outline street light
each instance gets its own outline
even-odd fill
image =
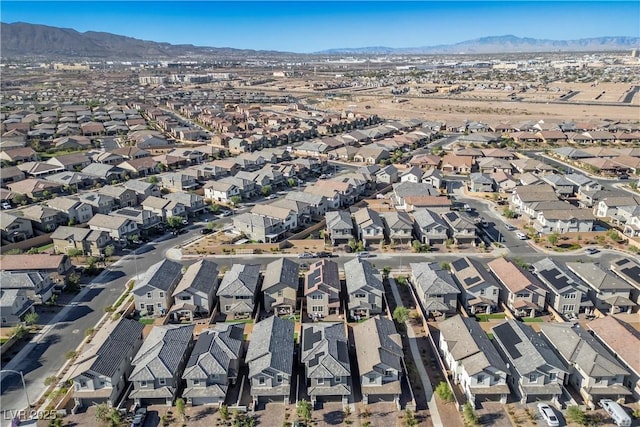
[[[4,369],[5,370],[0,370],[0,373],[6,372],[8,373],[12,373],[19,374],[21,378],[24,391],[27,402],[29,408],[31,407],[27,390],[24,378],[23,372],[21,371],[12,370]]]

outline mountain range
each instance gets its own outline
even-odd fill
[[[110,33],[89,31],[82,33],[72,29],[25,23],[0,23],[0,49],[3,58],[15,58],[30,57],[53,58],[140,59],[165,59],[191,57],[222,57],[229,58],[261,55],[266,56],[287,54],[283,52],[247,50],[243,49],[208,47],[190,45],[177,45],[142,40]],[[453,44],[407,48],[372,47],[331,49],[314,53],[318,55],[389,55],[513,53],[517,52],[596,51],[628,50],[640,46],[640,37],[603,37],[573,40],[545,40],[507,35],[485,37]]]

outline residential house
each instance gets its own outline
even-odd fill
[[[143,333],[144,325],[137,321],[126,318],[122,318],[114,322],[109,322],[98,330],[90,343],[86,344],[82,353],[74,360],[66,377],[73,380],[73,396],[76,407],[86,407],[105,402],[109,407],[117,407],[127,386],[127,380],[130,376],[132,369],[131,362],[143,343]]]
[[[233,225],[236,230],[244,234],[248,238],[255,241],[266,243],[270,243],[278,241],[285,232],[284,223],[280,219],[256,214],[256,213],[247,212],[233,217]]]
[[[553,187],[556,193],[559,197],[564,198],[570,197],[574,195],[576,191],[575,184],[563,175],[557,174],[546,174],[541,177],[541,179],[552,187]]]
[[[227,203],[231,203],[233,197],[241,197],[240,189],[236,185],[232,183],[219,181],[209,181],[204,187],[204,195],[206,199],[213,200],[220,202]]]
[[[231,268],[226,272],[220,284],[216,293],[219,300],[220,312],[230,318],[232,316],[237,319],[251,317],[254,311],[260,276],[260,265],[233,264]]]
[[[144,316],[161,316],[166,315],[173,304],[174,300],[173,294],[182,277],[182,265],[176,262],[165,259],[151,266],[137,278],[132,292],[134,296],[134,301],[136,309]]]
[[[431,185],[423,183],[402,182],[400,183],[393,184],[393,193],[392,198],[397,208],[409,211],[408,210],[408,198],[412,197],[433,196],[439,196],[439,191]]]
[[[403,245],[411,243],[413,227],[413,221],[407,213],[402,211],[391,211],[382,213],[383,222],[385,226],[385,231],[391,245]]]
[[[163,174],[159,176],[161,180],[160,185],[164,188],[168,189],[171,191],[188,191],[194,189],[196,189],[199,185],[193,176],[179,172],[169,172]]]
[[[180,203],[185,206],[186,213],[187,213],[191,216],[196,215],[201,212],[205,210],[206,206],[204,202],[204,198],[198,194],[194,194],[185,192],[174,192],[162,196],[169,201]]]
[[[97,190],[97,194],[105,195],[113,198],[116,204],[116,208],[134,207],[138,205],[136,192],[123,186],[106,185]]]
[[[513,319],[509,319],[504,322],[492,328],[495,346],[507,365],[510,374],[508,381],[512,389],[518,396],[522,404],[538,400],[557,402],[564,390],[563,386],[568,370],[545,340],[536,333],[531,326]]]
[[[362,394],[364,404],[382,399],[392,399],[400,410],[401,381],[403,369],[403,352],[401,336],[397,332],[393,321],[385,317],[375,316],[352,327]]]
[[[353,216],[358,235],[358,239],[362,242],[365,247],[372,245],[384,243],[385,237],[385,227],[380,216],[377,212],[365,207],[366,208],[361,208],[355,212]]]
[[[502,193],[511,193],[515,189],[518,184],[518,180],[508,173],[502,172],[497,172],[491,175],[497,187],[497,190]]]
[[[253,400],[252,407],[256,406],[261,399],[277,398],[283,400],[285,404],[289,403],[292,376],[294,352],[294,322],[276,316],[272,316],[259,322],[254,325],[245,360],[249,369],[248,378],[251,388],[250,392]]]
[[[453,277],[458,286],[461,291],[461,301],[468,313],[472,315],[480,313],[491,313],[498,307],[499,303],[500,286],[487,270],[476,260],[466,257],[451,262],[450,266]]]
[[[588,290],[587,286],[571,273],[563,269],[559,263],[549,258],[545,258],[532,264],[536,274],[549,290],[547,294],[547,305],[552,307],[555,311],[568,318],[577,318],[577,314],[586,312],[590,315],[593,310],[593,304],[588,295]]]
[[[86,175],[93,177],[106,183],[111,183],[114,181],[123,181],[126,171],[118,167],[107,164],[97,163],[91,163],[79,171]]]
[[[244,345],[244,331],[245,325],[241,323],[217,323],[213,329],[207,329],[201,332],[196,342],[190,357],[185,367],[182,379],[186,381],[186,386],[182,395],[191,406],[204,405],[222,405],[225,400],[229,386],[235,384],[239,376],[240,366],[240,360],[243,355]]]
[[[393,165],[388,165],[375,172],[375,177],[374,179],[376,183],[387,184],[392,184],[398,182],[398,172],[397,168]]]
[[[187,218],[186,207],[181,203],[162,198],[161,197],[149,196],[142,201],[141,205],[143,209],[151,212],[153,216],[157,216],[162,222],[166,222],[168,218],[175,217]]]
[[[22,323],[26,314],[34,312],[34,301],[27,296],[27,290],[23,289],[0,289],[0,325],[5,328],[14,327]]]
[[[305,192],[295,191],[289,191],[285,197],[286,200],[299,201],[308,204],[310,209],[310,213],[313,218],[323,218],[327,210],[327,201],[324,196]]]
[[[422,177],[421,183],[432,185],[435,189],[439,189],[443,187],[445,182],[442,172],[434,167],[426,170]]]
[[[9,271],[1,270],[0,275],[3,290],[16,289],[20,289],[25,291],[25,296],[30,299],[36,304],[43,304],[50,300],[53,293],[55,284],[47,273],[35,270]],[[7,268],[3,263],[2,268]]]
[[[448,154],[443,157],[441,163],[441,169],[443,173],[454,174],[463,174],[465,175],[470,174],[475,163],[474,158],[469,156],[461,156],[454,154]]]
[[[432,245],[445,243],[448,238],[448,227],[442,218],[436,213],[428,209],[418,209],[413,212],[414,224],[413,226],[415,238],[423,244]]]
[[[557,206],[565,209],[545,209],[537,213],[533,226],[536,231],[540,234],[550,234],[554,233],[563,234],[570,232],[589,232],[593,230],[595,218],[592,212],[586,209],[576,207],[565,202],[565,206]]]
[[[630,295],[630,299],[636,304],[640,305],[640,264],[636,261],[634,261],[630,258],[622,258],[614,260],[610,263],[610,269],[618,276],[626,281],[633,286]]]
[[[542,323],[540,327],[540,333],[556,351],[559,357],[568,368],[568,377],[566,382],[576,390],[591,409],[595,409],[598,402],[602,399],[623,399],[632,394],[624,385],[625,378],[630,374],[607,350],[598,340],[577,323]]]
[[[472,192],[486,192],[491,193],[496,191],[497,186],[493,178],[489,175],[485,173],[479,172],[481,173],[472,173],[468,176],[470,180],[469,189]]]
[[[0,265],[2,270],[11,271],[35,271],[43,273],[49,276],[54,283],[59,284],[66,282],[66,276],[73,268],[70,258],[65,254],[54,255],[48,254],[20,254],[18,255],[0,255]]]
[[[4,187],[8,184],[17,182],[25,179],[25,175],[23,171],[14,166],[8,166],[0,168],[0,186]]]
[[[298,218],[297,214],[288,208],[276,206],[272,204],[267,205],[265,204],[257,204],[251,209],[250,213],[270,218],[281,222],[284,228],[284,231],[292,231],[298,229]]]
[[[638,356],[638,348],[640,348],[640,334],[629,324],[614,316],[603,316],[587,323],[587,328],[609,351],[622,366],[629,371],[629,375],[624,378],[624,386],[633,393],[633,397],[637,402],[640,398],[640,359]]]
[[[306,310],[309,317],[313,319],[321,318],[326,316],[337,315],[340,309],[340,297],[341,287],[337,263],[326,259],[323,259],[311,265],[309,271],[305,274],[304,296],[306,300]]]
[[[537,313],[544,311],[547,292],[541,283],[530,274],[523,271],[512,262],[502,257],[492,260],[487,264],[490,270],[496,277],[502,286],[504,291],[500,294],[500,300],[505,303],[510,310],[517,316],[522,316],[535,317]]]
[[[487,400],[498,400],[504,404],[511,393],[507,384],[508,368],[482,328],[475,319],[456,315],[439,323],[439,338],[438,347],[448,368],[451,372],[454,383],[459,385],[474,408],[477,403]]]
[[[321,323],[303,324],[301,335],[301,362],[304,366],[307,383],[307,393],[313,406],[319,399],[340,397],[343,407],[349,404],[348,400],[351,393],[351,370],[349,358],[349,346],[346,333],[346,326],[343,322],[329,323]]]
[[[170,407],[182,389],[182,375],[193,346],[193,337],[194,325],[162,325],[153,327],[131,363],[134,367],[129,379],[134,387],[128,397],[139,404],[163,402]]]
[[[137,199],[137,204],[141,204],[147,197],[151,196],[160,197],[161,195],[160,189],[156,183],[149,182],[142,180],[128,180],[123,184],[125,188],[132,190],[136,193]]]
[[[422,182],[422,178],[424,174],[423,170],[415,166],[413,166],[404,171],[400,176],[400,182],[407,182],[418,183]]]
[[[161,217],[150,210],[147,210],[141,207],[133,207],[129,208],[123,208],[112,211],[109,216],[126,218],[135,222],[139,230],[148,230],[153,227],[158,226],[161,222]]]
[[[516,212],[528,215],[532,218],[537,217],[537,212],[532,208],[531,204],[538,202],[557,201],[558,199],[554,189],[545,183],[544,185],[533,185],[519,186],[514,189],[510,201],[510,203]]]
[[[419,263],[410,263],[411,273],[411,281],[424,310],[427,316],[433,315],[438,316],[442,314],[451,314],[455,312],[457,308],[457,299],[460,292],[453,279],[450,272],[442,268],[438,263],[432,262],[421,262]]]
[[[268,264],[265,271],[262,287],[263,297],[263,309],[267,312],[272,312],[277,316],[291,316],[296,312],[297,306],[297,293],[299,286],[299,264],[287,258],[281,258]]]
[[[468,244],[475,245],[477,227],[470,217],[463,213],[455,211],[452,211],[441,214],[443,219],[449,228],[451,237],[456,245],[461,245]]]
[[[353,230],[354,230],[352,218],[348,212],[344,211],[330,211],[325,214],[325,218],[327,229],[327,233],[334,247],[335,245],[347,243],[354,238]]]
[[[6,184],[5,186],[12,192],[16,194],[22,194],[33,200],[38,200],[49,197],[52,195],[61,193],[63,190],[63,186],[59,184],[42,179],[32,178],[28,178],[23,180]]]
[[[32,224],[30,220],[14,214],[6,212],[0,212],[0,231],[2,240],[7,242],[14,243],[32,238],[34,235]]]
[[[250,199],[258,194],[258,188],[255,182],[251,180],[241,178],[237,178],[234,176],[229,176],[222,178],[217,181],[223,183],[232,184],[239,190],[240,196],[244,199]],[[225,190],[225,192],[229,192],[233,190]]]
[[[597,309],[604,313],[615,314],[619,312],[630,312],[637,309],[637,304],[630,299],[633,286],[604,268],[600,264],[592,263],[568,262],[565,264],[576,276],[589,286],[588,294]]]
[[[172,293],[172,297],[175,303],[170,310],[170,314],[173,320],[177,322],[185,319],[189,321],[199,318],[208,318],[212,313],[215,306],[215,298],[218,282],[218,266],[215,262],[204,259],[201,259],[188,267]]]
[[[70,192],[77,191],[91,187],[95,182],[94,178],[79,172],[74,172],[67,171],[45,176],[44,179],[46,180],[63,186],[63,190]]]
[[[106,231],[100,231],[83,228],[64,226],[60,226],[50,236],[53,241],[55,251],[64,253],[68,253],[70,249],[79,251],[86,256],[94,256],[98,257],[103,256],[104,250],[112,240]]]
[[[349,315],[357,320],[382,313],[383,307],[383,299],[384,289],[380,272],[368,261],[360,258],[356,258],[345,263],[344,268],[345,273]]]
[[[32,205],[17,211],[14,211],[16,215],[19,215],[30,220],[31,220],[33,228],[46,233],[51,232],[57,228],[63,221],[62,217],[58,211],[43,205]]]

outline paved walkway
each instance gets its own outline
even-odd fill
[[[416,341],[417,338],[408,320],[405,323],[411,351],[414,362],[422,382],[424,391],[427,399],[430,414],[434,427],[441,427],[443,426],[435,399],[432,386],[422,360]],[[393,278],[389,278],[390,286],[397,306],[404,306],[401,299],[395,280]]]

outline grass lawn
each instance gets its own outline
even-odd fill
[[[241,323],[248,324],[253,323],[253,319],[251,318],[247,319],[243,319],[229,320],[225,320],[225,323]]]
[[[139,322],[145,325],[150,325],[154,324],[155,320],[156,319],[150,318],[142,318],[138,320],[140,321]]]
[[[495,313],[491,314],[476,314],[475,317],[481,322],[486,322],[490,320],[496,320],[503,319],[507,316],[503,313]]]
[[[0,345],[1,345],[7,342],[10,338],[6,337],[0,337]]]
[[[543,319],[541,318],[533,317],[535,318],[529,317],[527,318],[522,318],[522,321],[526,323],[534,323],[543,322]]]
[[[39,252],[43,252],[44,251],[52,248],[54,244],[53,243],[53,242],[48,244],[37,248]]]

